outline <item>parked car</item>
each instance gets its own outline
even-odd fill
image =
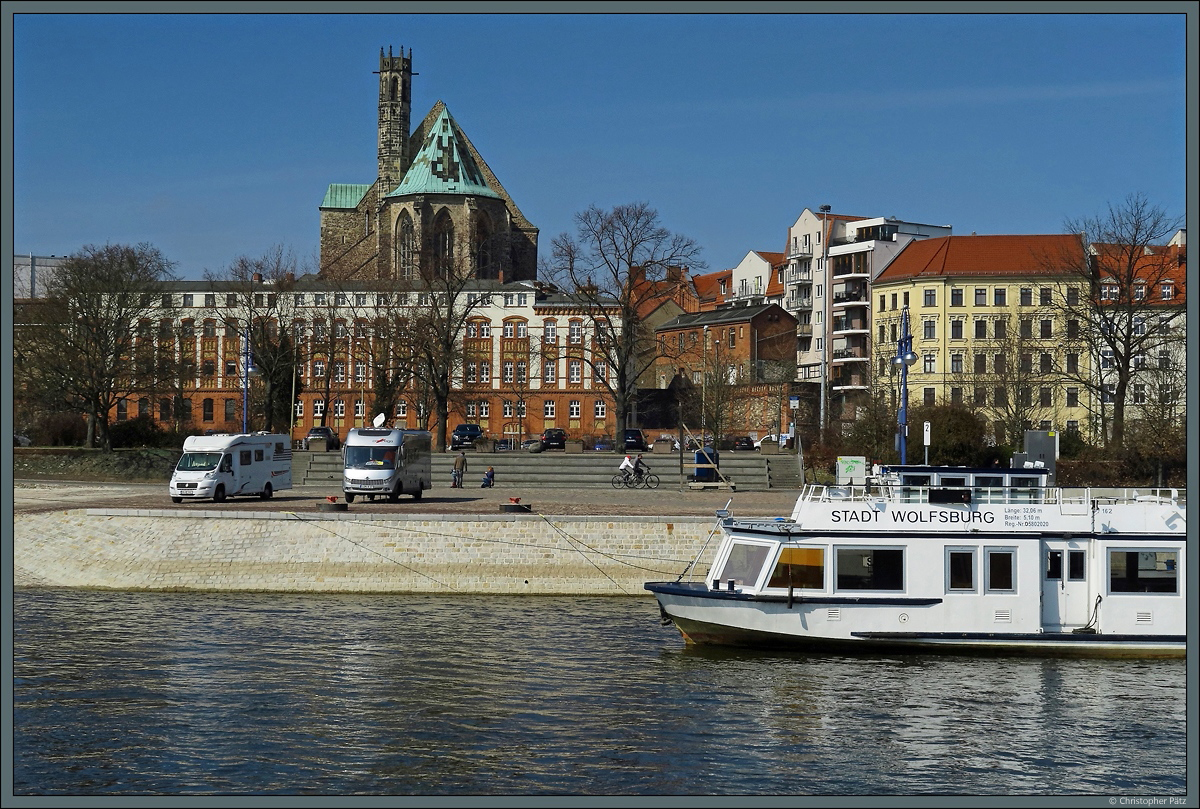
[[[505,438],[503,439],[498,439],[495,444],[495,451],[513,451],[516,447],[516,440],[512,438]]]
[[[452,432],[451,441],[451,450],[458,450],[473,447],[476,440],[483,437],[484,433],[481,426],[477,424],[458,424]]]
[[[781,436],[773,434],[769,434],[758,440],[753,442],[754,448],[756,449],[760,449],[763,443],[769,443],[782,444]]]
[[[24,447],[28,447],[32,445],[31,439],[26,436],[18,434],[14,434],[14,446]]]
[[[747,450],[752,451],[756,449],[754,441],[748,436],[738,436],[733,439],[732,445],[732,449],[736,451]]]
[[[626,452],[631,451],[644,452],[651,451],[653,445],[641,429],[633,428],[629,428],[624,431],[624,448]]]
[[[533,451],[541,449],[541,440],[538,438],[530,438],[521,442],[520,449],[526,451]]]
[[[593,446],[593,449],[597,451],[610,451],[614,449],[614,446],[612,438],[606,435],[602,435],[595,438]]]
[[[544,449],[565,449],[565,443],[568,439],[566,431],[560,428],[548,428],[543,433],[541,437],[541,442]]]
[[[315,426],[310,429],[306,437],[304,446],[307,449],[313,439],[324,439],[326,442],[326,448],[328,451],[339,450],[341,446],[340,440],[337,434],[332,428],[328,427]]]

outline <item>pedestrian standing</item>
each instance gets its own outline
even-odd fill
[[[460,451],[454,462],[452,473],[452,488],[462,488],[463,479],[467,469],[467,459],[464,452]]]

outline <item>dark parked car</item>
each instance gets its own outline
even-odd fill
[[[513,451],[516,447],[516,439],[512,438],[504,438],[496,441],[495,446],[495,451]]]
[[[733,439],[732,449],[736,451],[747,450],[752,452],[755,448],[754,441],[748,436],[738,436]]]
[[[451,437],[451,450],[457,450],[472,447],[477,439],[482,438],[484,434],[480,425],[476,424],[461,424],[455,427]]]
[[[337,434],[332,428],[316,426],[311,428],[308,433],[305,440],[305,447],[307,448],[312,439],[324,439],[326,442],[326,449],[330,451],[340,449],[340,440]]]
[[[541,437],[541,442],[544,449],[565,449],[565,443],[567,439],[567,435],[566,431],[560,428],[549,428],[544,431]]]
[[[624,431],[624,450],[629,451],[645,452],[652,450],[652,444],[641,429],[631,428]]]

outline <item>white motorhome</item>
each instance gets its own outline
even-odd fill
[[[264,499],[270,498],[274,492],[292,488],[292,452],[290,439],[286,435],[255,433],[191,436],[185,439],[182,456],[173,472],[169,487],[171,499],[175,504],[187,499],[211,498],[215,502],[222,502],[228,497],[243,495],[256,495]]]
[[[432,435],[427,431],[392,429],[381,427],[351,428],[344,444],[344,463],[343,492],[347,503],[352,503],[357,495],[373,500],[377,497],[385,497],[394,502],[403,494],[410,494],[416,499],[421,499],[424,490],[432,487],[431,460]]]

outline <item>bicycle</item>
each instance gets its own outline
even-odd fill
[[[614,489],[628,488],[633,489],[641,488],[652,489],[656,489],[659,485],[660,481],[658,476],[648,471],[643,472],[633,473],[619,473],[613,476],[611,483]]]

